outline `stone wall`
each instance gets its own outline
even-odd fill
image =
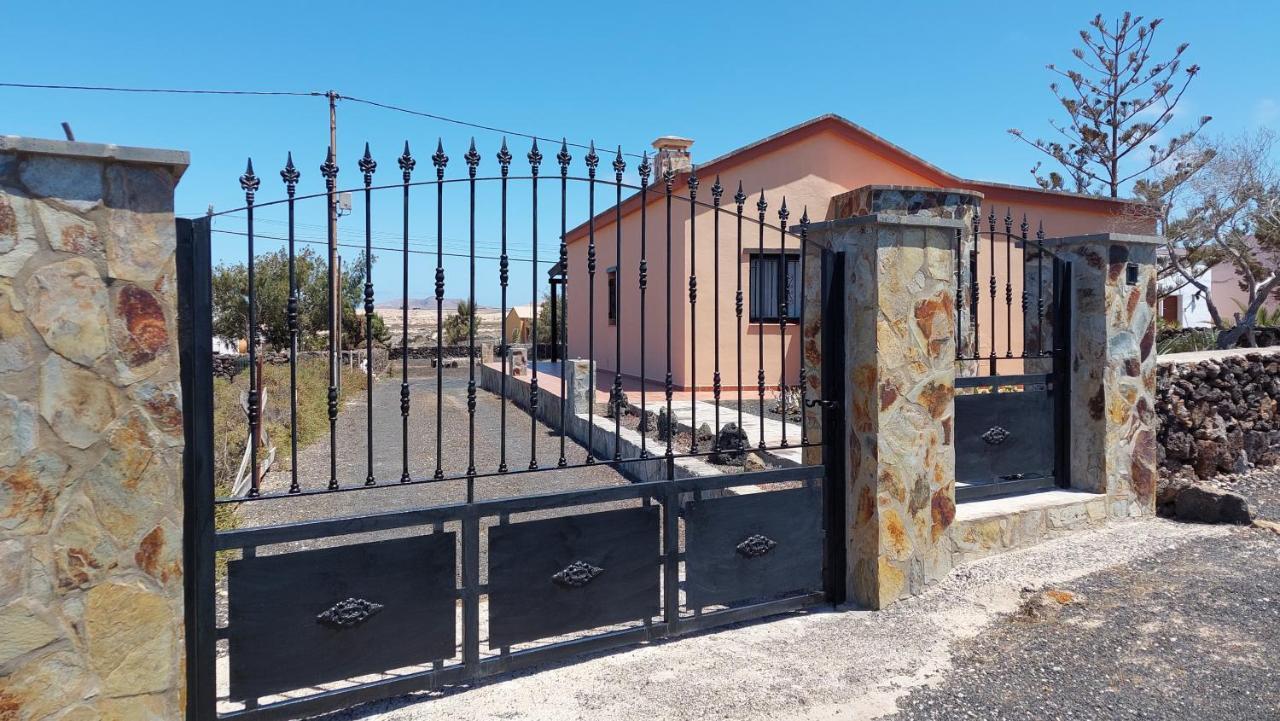
[[[0,719],[32,719],[178,719],[183,715],[182,425],[175,300],[173,189],[188,160],[184,153],[0,136]]]
[[[1156,407],[1160,422],[1157,447],[1162,474],[1190,476],[1206,479],[1220,473],[1240,473],[1256,465],[1270,465],[1280,462],[1280,348],[1176,354],[1160,357],[1157,370]]]

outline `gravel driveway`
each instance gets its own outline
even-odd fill
[[[374,381],[374,478],[387,487],[305,497],[244,503],[239,513],[241,527],[292,522],[306,519],[359,515],[465,501],[465,481],[400,485],[401,451],[400,379],[395,376]],[[628,483],[624,478],[605,464],[592,467],[479,478],[475,482],[477,500]],[[430,477],[435,467],[436,378],[410,378],[409,466],[413,478]],[[560,453],[560,435],[542,423],[533,424],[527,412],[507,402],[506,460],[511,471],[528,468],[533,447],[541,468],[555,467]],[[443,395],[443,469],[448,476],[464,473],[467,467],[468,425],[466,401],[467,369],[445,369]],[[338,418],[338,479],[342,487],[362,487],[366,476],[366,401],[363,392],[343,406]],[[476,468],[481,473],[496,471],[500,456],[501,403],[495,394],[477,389],[475,448]],[[299,480],[304,489],[325,488],[329,477],[329,447],[327,435],[299,452]],[[288,490],[289,472],[282,470],[270,473],[264,482],[264,493]],[[566,440],[566,457],[570,463],[581,463],[587,453],[572,438]]]

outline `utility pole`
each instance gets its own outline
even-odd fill
[[[331,295],[330,304],[329,332],[330,336],[330,368],[334,370],[335,378],[331,378],[332,384],[335,388],[339,386],[341,378],[340,363],[341,327],[341,275],[339,267],[338,238],[338,193],[333,193],[329,203],[328,230],[329,245],[328,250]],[[336,162],[338,162],[336,103],[338,92],[330,90],[326,94],[329,104],[329,146]]]

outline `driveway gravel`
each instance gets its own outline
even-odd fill
[[[1280,718],[1280,542],[1280,536],[1263,529],[1239,528],[1222,537],[1202,538],[1057,588],[1068,604],[1045,612],[1037,596],[983,634],[956,645],[951,668],[940,683],[916,690],[900,704],[903,711],[890,717],[895,721],[918,721],[972,718],[1038,721],[1054,719],[1269,720]]]

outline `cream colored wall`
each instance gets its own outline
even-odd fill
[[[742,336],[743,386],[755,390],[757,369],[763,365],[768,386],[777,386],[781,371],[788,386],[798,382],[798,330],[788,323],[784,355],[778,325],[749,325],[750,301],[747,254],[761,245],[756,203],[763,187],[767,203],[766,224],[777,226],[780,203],[785,196],[793,229],[807,206],[811,221],[825,221],[831,196],[872,183],[939,187],[937,180],[898,164],[881,153],[879,147],[828,129],[760,154],[744,153],[726,166],[699,173],[698,201],[711,202],[716,169],[725,188],[720,216],[721,244],[717,253],[714,246],[715,212],[700,206],[695,213],[697,256],[690,255],[687,186],[679,182],[672,205],[671,352],[675,387],[710,389],[715,374],[715,298],[719,297],[720,365],[723,388],[732,389],[740,383],[736,369],[737,339]],[[660,183],[650,188],[647,221],[648,292],[642,345],[639,308],[640,212],[623,216],[620,291],[621,329],[607,322],[607,269],[616,265],[615,224],[609,219],[596,223],[597,260],[594,358],[603,377],[616,370],[615,332],[621,333],[623,375],[639,378],[641,352],[652,390],[660,390],[667,365],[665,193]],[[1012,209],[1015,233],[1026,211],[1033,235],[1041,218],[1049,236],[1133,229],[1124,217],[1098,212],[1089,203],[1062,198],[1042,200],[1026,190],[979,188],[985,194],[983,228],[989,208],[997,208],[997,228],[1002,231],[1005,209]],[[586,256],[586,237],[569,243],[569,354],[583,359],[589,356]],[[1011,319],[1014,327],[1013,353],[1021,353],[1021,253],[1015,249],[1012,260],[1014,301],[1012,320],[1004,310],[1005,247],[998,241],[995,256],[1001,284],[998,293],[996,328],[1003,331]],[[984,242],[979,277],[983,284],[979,308],[984,354],[990,350],[990,300],[987,294],[988,244]],[[734,196],[740,179],[748,198],[744,208],[742,253],[738,252]],[[744,306],[741,331],[734,313],[736,272],[741,266]],[[696,271],[699,292],[695,318],[691,315],[688,294],[690,269]],[[777,249],[781,243],[778,229],[766,227],[764,249]],[[717,263],[721,274],[718,294],[713,280]],[[798,238],[787,237],[788,248],[799,250]],[[1002,334],[996,348],[1003,355],[1007,345]],[[764,346],[762,363],[759,343],[763,334]],[[696,337],[696,369],[692,362]]]

